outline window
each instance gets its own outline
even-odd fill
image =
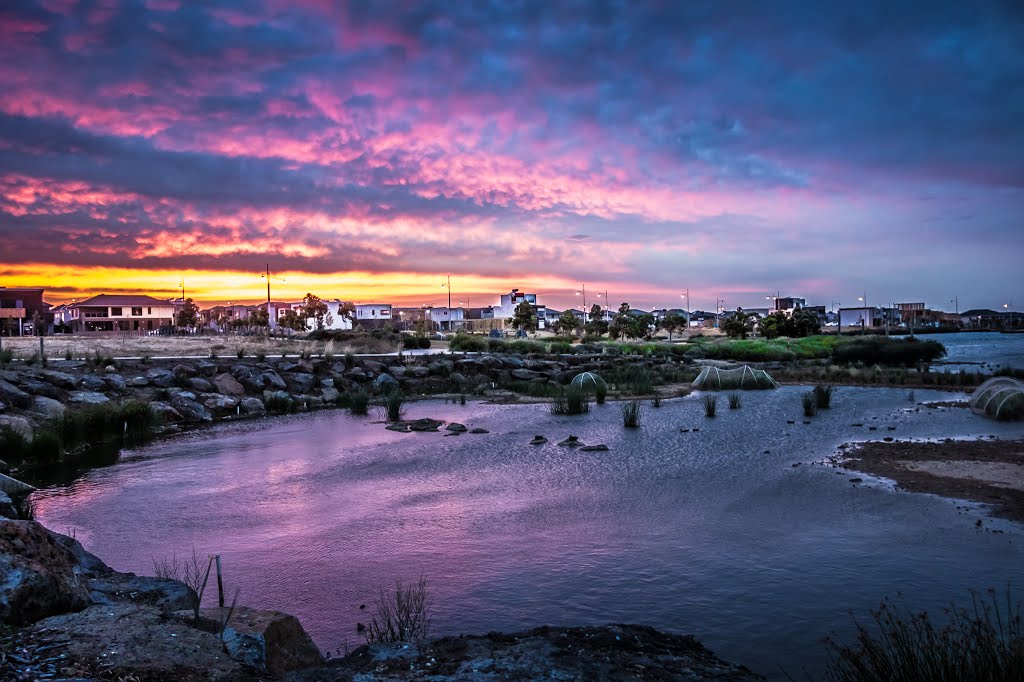
[[[131,311],[131,315],[134,316],[141,316],[142,314],[142,308],[140,307],[132,307]]]
[[[118,316],[122,316],[123,314],[123,309],[120,307],[115,307],[111,309],[110,317]]]
[[[147,307],[147,315],[151,315],[152,313],[152,307]]]

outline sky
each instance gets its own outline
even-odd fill
[[[446,305],[450,275],[453,305],[488,306],[513,287],[535,293],[552,308],[586,304],[629,301],[633,307],[764,307],[776,292],[828,306],[920,301],[938,309],[1024,305],[1024,6],[1019,1],[769,2],[391,1],[270,0],[250,2],[3,0],[0,11],[0,286],[46,286],[49,302],[125,291],[168,297],[182,292],[202,302],[265,300],[267,265],[274,299],[297,300],[307,293],[359,302]]]

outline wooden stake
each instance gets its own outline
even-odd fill
[[[219,607],[224,608],[224,595],[222,579],[221,562],[220,554],[216,554],[215,556],[217,576],[218,598]]]

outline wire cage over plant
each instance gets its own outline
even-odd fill
[[[708,366],[704,367],[692,384],[693,389],[708,390],[766,389],[778,388],[779,384],[764,370],[752,368],[747,364],[739,368],[725,369]]]
[[[576,387],[584,391],[589,391],[597,392],[600,390],[606,390],[606,383],[600,375],[594,372],[585,371],[574,377],[571,382],[571,386]]]
[[[1009,377],[996,377],[986,381],[975,390],[970,402],[970,406],[973,412],[1000,420],[1019,420],[1024,419],[1024,381]]]

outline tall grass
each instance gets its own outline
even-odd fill
[[[604,404],[606,399],[607,393],[607,386],[605,382],[601,382],[596,386],[595,393],[595,399],[597,404]]]
[[[802,402],[804,416],[810,417],[817,415],[817,399],[814,392],[810,391],[811,392],[804,393],[801,398]]]
[[[358,390],[351,393],[348,401],[351,415],[362,416],[368,414],[369,398],[369,394],[364,391]]]
[[[629,428],[638,428],[640,425],[642,414],[641,402],[633,400],[622,405],[622,414],[624,427]]]
[[[741,397],[739,393],[731,393],[728,397],[728,403],[729,409],[739,409],[741,406]]]
[[[587,413],[591,410],[587,394],[584,390],[574,386],[570,386],[569,388],[557,391],[551,404],[551,414],[556,415],[577,415]]]
[[[400,391],[395,390],[388,393],[384,396],[382,405],[381,407],[385,417],[388,422],[396,422],[400,421],[405,410],[405,398]]]
[[[717,406],[717,395],[708,395],[703,396],[702,401],[706,417],[712,418],[716,416]]]
[[[834,392],[834,386],[830,384],[816,384],[813,389],[813,394],[815,398],[817,409],[830,409],[832,397]]]
[[[174,553],[169,561],[166,557],[160,560],[153,558],[154,573],[156,577],[175,580],[183,583],[191,589],[192,593],[191,597],[195,625],[198,626],[200,622],[200,608],[214,559],[212,555],[208,556],[205,571],[193,545],[191,556],[180,561]]]
[[[935,624],[926,612],[913,613],[884,599],[878,610],[872,610],[867,624],[854,620],[857,630],[855,644],[848,645],[830,636],[826,641],[830,659],[825,678],[837,682],[887,682],[891,680],[913,682],[967,680],[1001,681],[1024,680],[1024,623],[1020,601],[1014,599],[1009,586],[1004,595],[990,589],[984,597],[972,592],[970,607],[952,606],[945,609],[946,623],[940,626]]]

